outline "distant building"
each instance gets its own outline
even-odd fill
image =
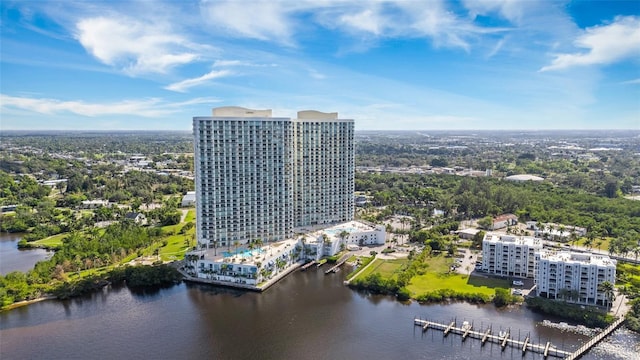
[[[483,257],[482,260],[482,271],[492,274],[518,277],[533,278],[535,273],[535,252],[542,249],[543,245],[541,240],[531,237],[527,237],[487,233],[483,239],[482,248]]]
[[[145,215],[141,213],[137,212],[129,212],[125,214],[125,219],[131,220],[137,224],[141,225],[145,225],[147,224],[147,220]]]
[[[553,223],[545,223],[539,224],[534,221],[530,221],[525,224],[527,224],[527,228],[535,231],[534,236],[550,240],[565,242],[569,240],[574,233],[576,237],[581,237],[586,236],[587,232],[586,228],[576,226]]]
[[[527,174],[517,174],[519,175],[514,175],[508,176],[504,178],[505,180],[519,182],[532,181],[537,182],[542,181],[545,179],[543,178],[538,176]]]
[[[181,203],[181,207],[190,207],[195,206],[196,200],[196,192],[194,191],[188,191],[183,197]]]
[[[601,284],[606,281],[615,286],[616,272],[616,260],[611,259],[607,256],[584,253],[541,251],[536,254],[536,265],[535,279],[538,296],[554,299],[560,299],[581,304],[606,306],[608,303],[605,292],[601,289]]]
[[[5,206],[0,206],[0,212],[4,213],[5,212],[9,212],[14,211],[16,210],[18,205],[3,205]]]
[[[496,230],[508,227],[509,226],[517,225],[518,221],[518,219],[516,215],[512,214],[503,214],[493,218],[491,228],[488,230]]]
[[[81,202],[81,207],[84,209],[95,209],[99,207],[105,206],[109,206],[109,201],[107,200],[95,199],[97,200],[86,200]]]
[[[483,231],[479,229],[467,228],[469,229],[457,230],[456,232],[461,239],[473,239],[475,235],[481,231]]]

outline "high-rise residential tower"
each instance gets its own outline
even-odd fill
[[[353,120],[337,120],[337,113],[323,113],[316,111],[299,111],[298,118],[293,121],[293,170],[294,220],[296,226],[303,226],[334,223],[350,221],[353,217],[354,209],[354,146],[353,142],[354,132],[354,125]]]
[[[353,220],[354,161],[353,120],[339,120],[336,113],[327,114],[314,111],[298,112],[299,119],[273,118],[270,110],[254,110],[237,107],[213,108],[213,117],[193,117],[196,184],[197,238],[201,248],[227,247],[259,239],[263,242],[280,241],[292,236],[294,227],[319,224],[330,224]]]

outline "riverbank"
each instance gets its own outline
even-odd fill
[[[58,297],[53,295],[48,295],[44,296],[29,300],[19,301],[2,308],[0,308],[0,312],[2,311],[6,311],[10,310],[24,306],[36,303],[43,301],[51,300],[55,300],[59,298]]]

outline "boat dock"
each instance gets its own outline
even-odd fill
[[[621,325],[624,320],[624,316],[623,315],[604,330],[574,352],[567,357],[566,356],[566,360],[574,360],[579,358],[590,349]]]
[[[325,274],[327,274],[332,273],[337,271],[339,267],[343,265],[352,255],[353,254],[348,253],[346,254],[345,254],[339,259],[335,265],[325,272]]]
[[[487,342],[499,344],[503,350],[508,346],[522,350],[523,355],[528,351],[542,354],[545,358],[549,356],[560,358],[567,358],[573,355],[573,353],[555,348],[550,342],[543,344],[535,344],[530,341],[529,335],[522,341],[512,338],[509,330],[499,333],[498,335],[492,334],[492,328],[490,327],[484,330],[480,329],[477,331],[473,329],[473,324],[465,322],[460,327],[456,326],[456,321],[447,324],[415,318],[414,325],[421,327],[424,333],[430,329],[442,331],[445,337],[451,333],[461,335],[463,341],[467,338],[471,338],[480,340],[483,346]]]
[[[303,271],[307,269],[313,265],[317,263],[316,262],[314,259],[313,261],[311,261],[305,264],[301,267],[302,272]]]

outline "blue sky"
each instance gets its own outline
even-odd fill
[[[353,118],[358,130],[503,129],[640,129],[640,1],[521,1],[517,0],[403,1],[320,0],[316,1],[123,1],[1,1],[0,44],[0,129],[83,129],[190,130],[192,116],[209,116],[212,107],[234,105],[260,109],[271,108],[275,116],[295,117],[296,111],[310,109],[339,113],[341,118]]]

